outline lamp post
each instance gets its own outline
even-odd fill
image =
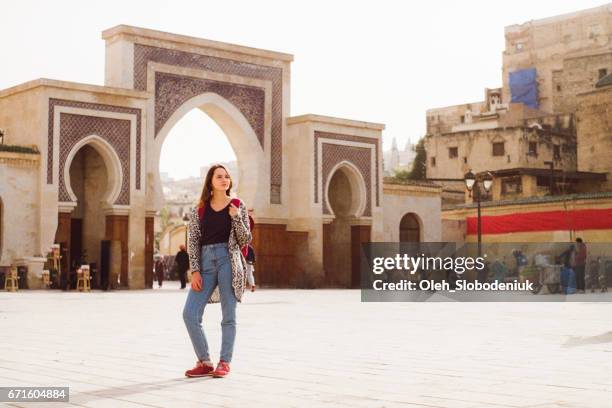
[[[185,246],[187,249],[188,239],[188,228],[189,218],[188,213],[185,213],[182,219],[185,227]],[[190,208],[189,213],[191,210]]]
[[[492,187],[493,181],[493,175],[488,171],[477,177],[470,169],[464,177],[466,187],[470,193],[471,198],[473,189],[477,203],[477,228],[478,250],[478,257],[482,256],[481,244],[482,240],[481,233],[481,189],[480,184],[482,184],[482,189],[484,189],[484,196],[486,196]]]

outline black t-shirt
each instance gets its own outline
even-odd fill
[[[205,205],[205,209],[203,218],[201,222],[201,230],[202,232],[201,245],[206,245],[218,243],[228,243],[231,230],[231,217],[229,214],[229,209],[230,203],[220,211],[213,210],[208,201]]]

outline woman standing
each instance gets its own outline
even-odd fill
[[[246,263],[240,249],[251,241],[251,235],[246,207],[240,200],[230,198],[232,180],[226,168],[219,164],[211,167],[207,174],[199,203],[196,209],[192,210],[188,227],[190,268],[192,272],[191,285],[183,312],[183,317],[198,360],[195,367],[185,372],[187,377],[200,377],[205,376],[224,377],[229,374],[236,333],[236,305],[241,299],[245,286]],[[222,310],[222,340],[220,360],[215,370],[210,359],[208,344],[202,328],[202,317],[206,303],[216,303],[220,301]]]

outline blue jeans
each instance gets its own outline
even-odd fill
[[[210,360],[209,347],[202,326],[202,319],[205,307],[216,286],[219,285],[222,313],[221,325],[222,331],[221,359],[227,362],[231,362],[236,334],[236,310],[237,300],[234,294],[232,283],[232,271],[227,242],[216,244],[206,245],[201,248],[201,267],[200,272],[202,279],[202,289],[199,293],[190,288],[183,312],[183,318],[197,357],[201,361]]]

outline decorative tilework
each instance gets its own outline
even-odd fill
[[[327,143],[323,143],[322,148],[322,174],[323,186],[325,186],[329,178],[333,176],[330,172],[335,165],[340,162],[345,160],[350,162],[358,168],[365,182],[366,190],[366,205],[363,216],[371,216],[371,149],[362,147],[339,145]],[[323,191],[323,214],[331,214],[327,198],[327,191]]]
[[[363,143],[372,144],[374,147],[376,168],[374,169],[375,173],[375,187],[376,205],[380,206],[379,191],[379,173],[378,166],[379,160],[378,141],[370,138],[359,136],[347,135],[334,133],[315,131],[314,134],[314,155],[315,159],[314,168],[314,181],[315,203],[319,203],[318,190],[318,156],[317,151],[318,139],[322,138]],[[343,159],[339,159],[336,163],[332,164],[332,167],[338,162]],[[371,174],[368,169],[368,177]],[[323,178],[323,182],[325,183],[326,178]],[[325,166],[325,162],[323,160],[323,166]],[[369,163],[368,168],[372,167]],[[324,205],[324,211],[326,208]]]
[[[130,155],[130,129],[131,125],[129,120],[99,117],[66,113],[60,113],[60,146],[59,159],[60,163],[65,163],[69,153],[75,145],[83,138],[93,134],[99,136],[110,144],[115,150],[120,160],[123,174],[120,194],[114,204],[129,205],[130,179],[129,175],[130,163],[129,159]],[[64,182],[64,166],[60,164],[59,173],[59,201],[71,201],[67,188]]]
[[[76,101],[49,98],[48,123],[48,148],[47,171],[47,184],[53,184],[53,140],[54,118],[54,112],[55,106],[62,106],[86,109],[102,111],[132,114],[136,116],[136,189],[141,189],[141,145],[142,139],[141,128],[141,109],[113,105],[99,104]],[[130,138],[130,132],[122,136],[128,139]],[[60,145],[62,135],[60,130]],[[129,176],[129,170],[125,175]]]
[[[149,61],[178,66],[199,69],[203,70],[271,81],[272,88],[271,141],[271,177],[270,181],[271,203],[280,204],[280,189],[282,182],[282,102],[282,68],[260,65],[183,51],[156,47],[139,44],[134,44],[134,88],[138,90],[146,90],[147,82],[147,65]]]
[[[251,86],[233,84],[217,81],[158,72],[155,76],[155,135],[162,128],[168,119],[180,106],[193,97],[206,92],[212,92],[218,94],[228,100],[242,112],[257,135],[260,145],[264,147],[265,89]]]

